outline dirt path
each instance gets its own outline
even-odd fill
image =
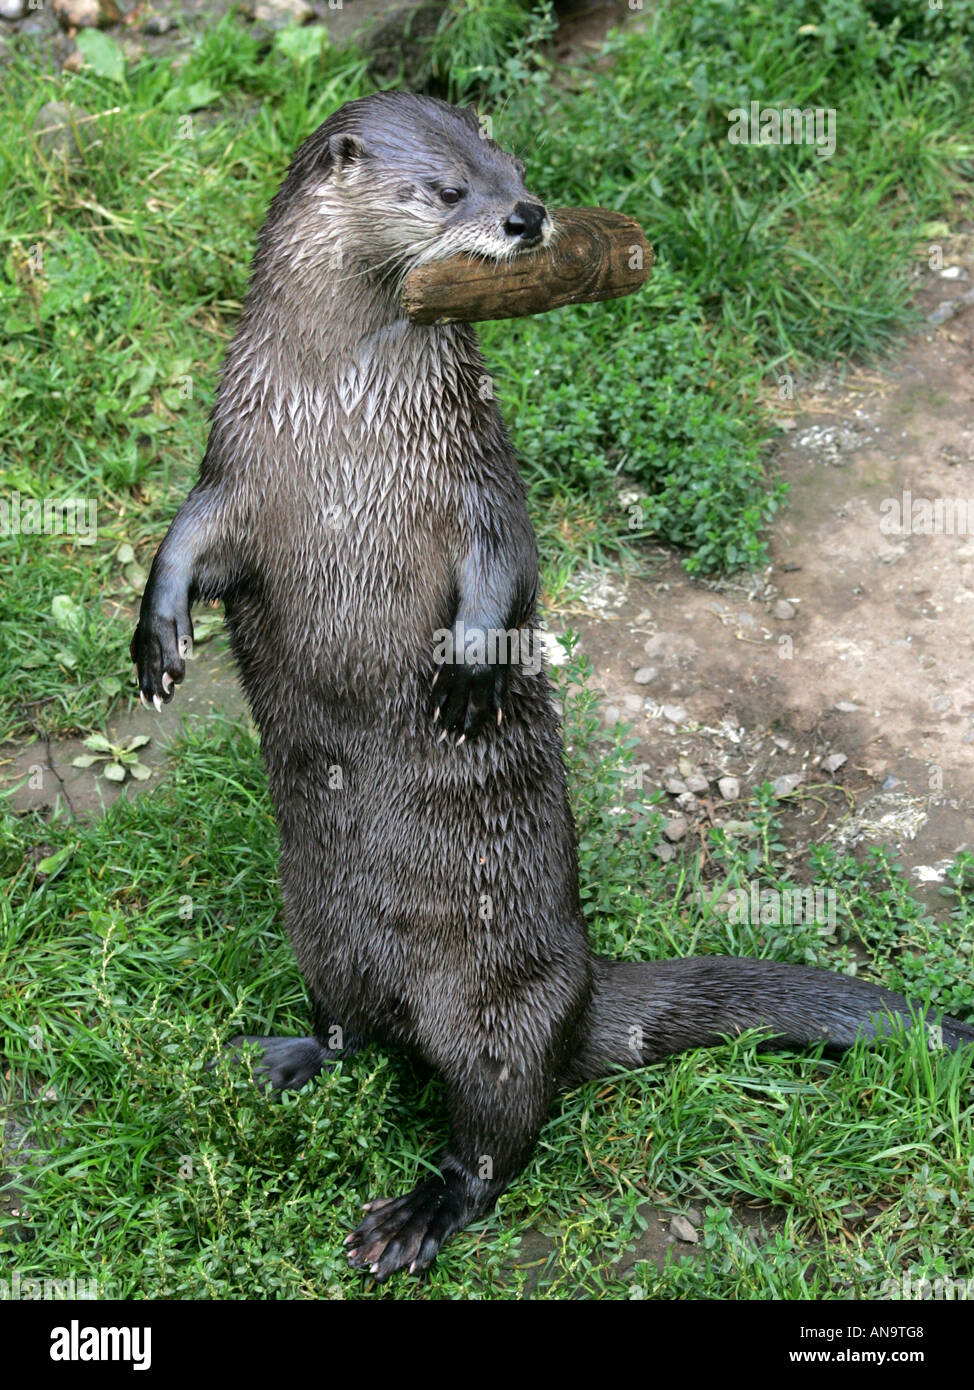
[[[791,848],[828,837],[842,845],[894,844],[917,884],[936,883],[955,852],[974,843],[974,446],[974,308],[942,327],[923,332],[882,367],[818,385],[794,401],[777,462],[792,492],[772,531],[769,569],[748,581],[696,582],[669,553],[658,554],[653,576],[594,576],[587,598],[552,623],[577,629],[607,698],[606,720],[626,719],[638,736],[644,786],[651,791],[672,780],[671,813],[689,815],[690,828],[743,815],[742,802],[725,803],[715,784],[721,778],[736,779],[741,797],[764,779],[801,778],[785,816]],[[925,534],[933,505],[923,510],[919,499],[967,504],[954,512],[954,534]],[[689,795],[679,787],[695,774],[708,778],[709,793]]]

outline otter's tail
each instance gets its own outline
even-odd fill
[[[582,1045],[564,1078],[569,1085],[622,1069],[632,1069],[693,1048],[718,1044],[727,1036],[752,1028],[764,1028],[785,1043],[803,1047],[823,1040],[830,1049],[847,1049],[859,1037],[872,1038],[892,1031],[899,1021],[907,1026],[923,1012],[898,994],[853,977],[815,968],[733,957],[698,957],[665,961],[633,962],[594,961],[594,990],[582,1031]],[[955,1048],[974,1041],[974,1028],[953,1018],[925,1014],[932,1047]]]

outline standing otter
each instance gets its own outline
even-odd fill
[[[223,598],[235,659],[257,724],[280,834],[280,870],[288,932],[314,1004],[314,1038],[260,1038],[262,1074],[274,1088],[297,1087],[368,1037],[412,1050],[439,1071],[447,1086],[451,1134],[435,1175],[401,1198],[372,1202],[348,1241],[350,1262],[383,1279],[397,1269],[424,1270],[450,1234],[487,1211],[528,1160],[556,1090],[761,1026],[790,1042],[847,1046],[911,1015],[904,998],[858,980],[815,969],[726,957],[620,964],[592,957],[580,908],[574,831],[549,683],[529,648],[536,616],[537,556],[521,478],[470,326],[416,327],[403,316],[398,285],[412,265],[464,251],[500,260],[547,239],[551,222],[522,181],[523,165],[485,138],[474,115],[423,96],[386,92],[346,104],[302,145],[261,229],[248,295],[225,364],[200,477],[153,561],[132,646],[142,697],[160,707],[183,677],[195,598]],[[950,1047],[974,1039],[974,1028],[945,1018],[941,1037]]]

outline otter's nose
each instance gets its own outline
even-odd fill
[[[542,229],[547,216],[545,207],[539,203],[517,202],[504,225],[505,234],[520,239],[524,244],[533,244],[541,239]]]

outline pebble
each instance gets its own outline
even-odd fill
[[[844,713],[850,713],[858,711],[860,707],[855,703],[847,701],[842,701],[837,703],[833,706],[836,711]]]
[[[737,799],[740,795],[740,784],[737,778],[730,776],[725,776],[718,780],[718,790],[722,799],[726,801],[732,801]]]
[[[678,842],[684,838],[688,829],[688,822],[685,816],[678,816],[669,820],[663,827],[663,833],[668,840],[672,843]]]
[[[796,607],[786,599],[780,599],[775,602],[772,610],[774,618],[781,621],[788,621],[795,618],[797,611]]]
[[[634,679],[635,683],[642,685],[650,684],[658,676],[658,668],[651,666],[645,666],[640,668],[635,672]]]
[[[639,712],[643,710],[644,706],[644,701],[643,697],[630,693],[626,693],[623,697],[623,702],[627,710],[634,712]]]
[[[847,756],[841,753],[832,753],[822,761],[822,769],[828,773],[834,773],[847,762]]]
[[[33,127],[38,147],[48,156],[72,160],[77,160],[81,154],[75,129],[84,130],[86,126],[78,126],[78,122],[87,115],[83,108],[65,102],[53,101],[43,105],[35,116]]]
[[[104,27],[120,23],[124,17],[114,0],[52,0],[53,13],[63,28]]]
[[[801,772],[791,774],[783,774],[773,780],[773,789],[775,797],[782,798],[792,794],[804,780],[804,776]]]
[[[699,774],[691,774],[686,779],[686,784],[689,791],[699,794],[706,794],[709,790],[709,783],[707,778]]]
[[[675,724],[681,724],[685,722],[688,716],[687,711],[684,707],[677,705],[667,705],[661,707],[662,716],[669,721]]]
[[[291,23],[303,24],[313,17],[314,12],[311,6],[304,0],[257,0],[254,6],[254,17],[257,22],[267,24],[273,28],[282,28]]]
[[[685,1243],[698,1243],[699,1239],[698,1233],[688,1219],[683,1216],[674,1216],[671,1220],[669,1228],[670,1233],[675,1239]]]
[[[0,0],[0,18],[10,21],[14,21],[23,17],[26,11],[26,0]]]
[[[674,777],[667,777],[664,781],[664,787],[667,792],[675,797],[687,792],[688,788],[685,782],[678,778]]]

